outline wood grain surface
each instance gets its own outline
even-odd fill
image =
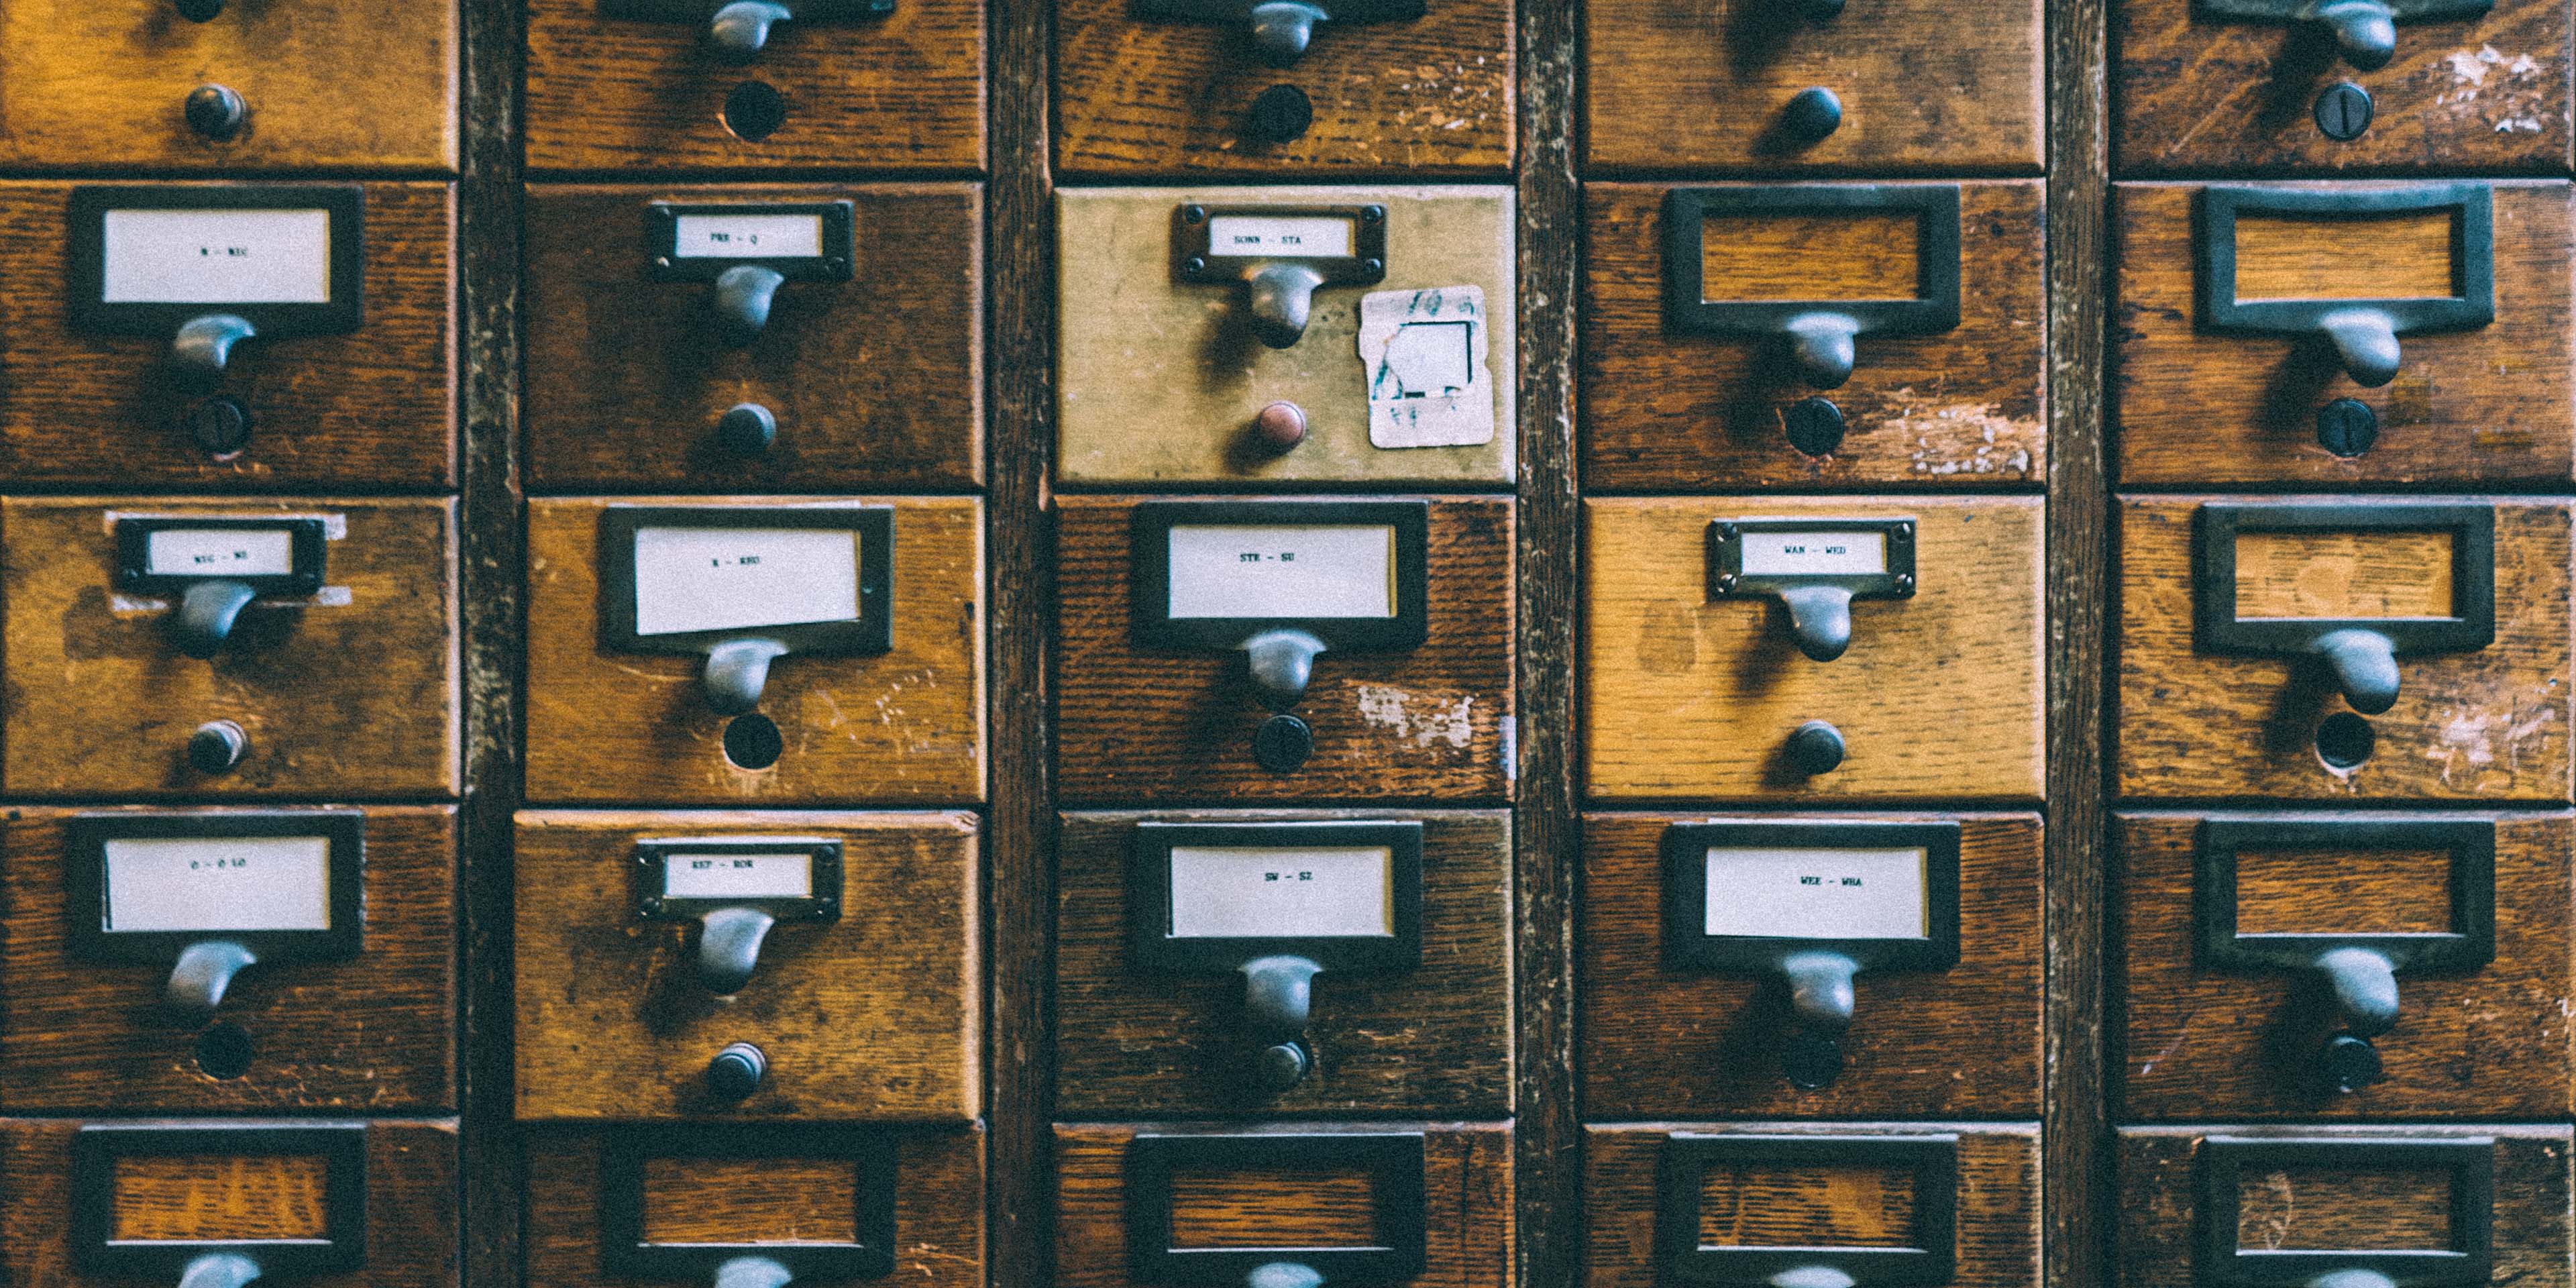
[[[976,919],[980,881],[975,818],[968,814],[529,812],[519,815],[516,846],[517,1110],[526,1120],[667,1118],[935,1120],[974,1117],[979,1104],[981,938]],[[645,920],[635,913],[634,845],[650,838],[821,836],[843,843],[842,915],[828,925],[781,924],[768,933],[752,978],[733,998],[716,997],[697,980],[695,920]],[[706,1062],[732,1042],[750,1042],[766,1054],[769,1072],[751,1098],[728,1105],[705,1092]]]
[[[646,1160],[642,1189],[643,1240],[650,1243],[722,1243],[823,1244],[856,1242],[860,1176],[857,1164],[850,1160],[758,1158],[653,1158]]]
[[[124,1241],[313,1240],[328,1234],[327,1165],[321,1155],[161,1155],[120,1158],[113,1164],[111,1238]]]
[[[1376,1219],[1376,1178],[1366,1170],[1285,1165],[1229,1169],[1183,1169],[1172,1176],[1171,1238],[1173,1248],[1311,1247],[1316,1248],[1383,1246]]]
[[[1887,1167],[1793,1167],[1782,1163],[1709,1168],[1703,1175],[1697,1238],[1703,1246],[1751,1248],[1768,1247],[1912,1247],[1919,1201],[1912,1170]]]
[[[2120,480],[2129,485],[2308,483],[2340,489],[2421,483],[2569,485],[2576,406],[2570,393],[2569,188],[2563,181],[2498,183],[2492,191],[2494,322],[2477,330],[2401,336],[2402,364],[2394,381],[2374,390],[2353,383],[2318,337],[2221,334],[2199,328],[2195,303],[2195,184],[2118,184],[2113,215],[2118,232],[2113,395]],[[2359,400],[2377,416],[2378,440],[2360,456],[2339,458],[2316,442],[2317,410],[2341,397]],[[2379,265],[2404,249],[2320,220],[2310,235],[2336,250],[2346,275],[2372,291],[2391,284]],[[2390,185],[2340,185],[2363,192]]]
[[[738,769],[722,750],[727,719],[710,711],[702,689],[703,656],[609,653],[601,648],[598,517],[611,504],[795,505],[827,502],[813,497],[542,499],[529,504],[527,801],[550,804],[648,802],[686,805],[965,804],[982,799],[983,726],[980,502],[970,498],[829,498],[829,504],[893,504],[892,651],[871,656],[785,656],[772,665],[759,710],[777,722],[787,750],[773,767],[757,771]]]
[[[74,183],[0,182],[0,306],[0,429],[0,475],[18,483],[268,491],[337,488],[435,490],[453,486],[456,456],[453,189],[443,182],[365,184],[361,327],[349,334],[255,338],[235,348],[219,390],[243,402],[252,420],[249,445],[230,460],[216,460],[196,445],[181,418],[202,397],[174,380],[168,364],[171,337],[107,335],[74,328],[68,318],[68,203]],[[20,15],[14,3],[0,19],[0,34]],[[266,10],[278,6],[234,4],[226,9]]]
[[[2481,650],[2400,658],[2401,691],[2389,712],[2367,718],[2376,736],[2376,753],[2353,770],[2333,770],[2314,751],[2319,721],[2348,708],[2322,668],[2304,658],[2202,654],[2193,643],[2192,515],[2202,503],[2256,497],[2119,498],[2121,542],[2116,792],[2123,798],[2266,797],[2281,800],[2569,800],[2569,517],[2564,502],[2497,500],[2495,514],[2495,641]]]
[[[2239,618],[2315,619],[2446,618],[2453,615],[2455,543],[2449,531],[2384,531],[2368,532],[2246,532],[2237,537],[2235,612]]]
[[[1664,195],[1676,184],[1589,184],[1580,325],[1581,420],[1588,487],[1617,491],[1908,486],[2037,488],[2045,473],[2044,310],[2042,188],[2037,182],[1973,181],[1961,184],[1961,285],[1959,326],[1929,335],[1861,337],[1851,380],[1824,395],[1838,406],[1848,425],[1840,451],[1813,457],[1790,447],[1784,432],[1786,408],[1814,392],[1789,370],[1778,342],[1676,333],[1666,324],[1662,245]],[[1807,220],[1760,221],[1746,245],[1761,256],[1729,250],[1730,267],[1709,282],[1741,282],[1734,297],[1839,300],[1895,289],[1892,269],[1861,275],[1840,240],[1790,256],[1782,236]],[[1755,267],[1767,263],[1780,281],[1753,283]],[[1908,269],[1902,299],[1916,295]]]
[[[1776,216],[1709,216],[1703,219],[1700,237],[1703,301],[1840,301],[1911,300],[1919,297],[1920,223],[1913,215],[1882,213],[1816,214],[1787,213]]]
[[[2451,1222],[2454,1180],[2448,1169],[2373,1168],[2358,1170],[2283,1167],[2239,1176],[2237,1247],[2247,1250],[2274,1251],[2355,1249],[2399,1251],[2452,1248],[2461,1233]],[[2369,1211],[2368,1221],[2356,1221],[2342,1214]]]
[[[1509,821],[1501,812],[1327,814],[1266,812],[1065,815],[1055,852],[1060,886],[1057,967],[1058,1107],[1068,1115],[1337,1115],[1404,1112],[1502,1115],[1513,1103]],[[1239,974],[1173,976],[1148,974],[1130,960],[1126,877],[1134,825],[1146,817],[1166,823],[1416,819],[1424,824],[1421,965],[1393,974],[1325,972],[1316,978],[1307,1044],[1317,1064],[1297,1087],[1276,1096],[1252,1088],[1235,1064],[1247,1047],[1237,1028],[1244,987]]]
[[[1596,800],[2035,800],[2040,793],[2041,507],[2036,498],[1875,497],[1598,499],[1586,503],[1585,728],[1587,789]],[[1760,597],[1709,598],[1707,529],[1716,519],[1778,517],[1915,518],[1920,588],[1912,598],[1854,602],[1850,651],[1834,662],[1816,663],[1797,653],[1781,603]],[[1780,747],[1810,718],[1832,722],[1848,743],[1841,767],[1810,778],[1787,766]]]
[[[2375,934],[2444,934],[2453,929],[2449,852],[2440,850],[2339,851],[2328,849],[2266,850],[2244,850],[2237,855],[2236,926],[2241,935],[2349,933],[2359,924]],[[2346,889],[2368,891],[2367,910],[2356,909],[2340,895]]]
[[[1842,1044],[1845,1070],[1826,1088],[1805,1092],[1789,1084],[1780,1066],[1782,1036],[1793,1026],[1784,986],[1776,980],[1667,966],[1664,956],[1662,839],[1669,825],[1708,817],[1596,813],[1585,816],[1578,1009],[1586,1113],[1602,1119],[1763,1116],[1811,1118],[2031,1117],[2039,1105],[2040,930],[2037,903],[2041,822],[2033,815],[1952,815],[1961,822],[1959,964],[1942,972],[1864,972],[1855,979],[1855,1019]],[[1921,821],[1910,816],[1872,816],[1871,821]]]
[[[380,799],[451,795],[457,790],[458,714],[453,501],[373,499],[13,498],[0,503],[0,589],[7,607],[5,760],[0,781],[11,794]],[[346,537],[326,542],[326,588],[346,588],[348,603],[287,601],[244,608],[225,649],[209,662],[182,655],[170,637],[173,604],[126,599],[115,590],[114,517],[118,516],[337,517]],[[202,721],[232,719],[248,734],[248,752],[227,774],[201,775],[186,762],[186,743]]]
[[[2235,300],[2258,300],[2444,298],[2461,294],[2454,247],[2459,211],[2447,209],[2408,211],[2329,221],[2288,216],[2243,214],[2236,220]],[[2353,253],[2360,245],[2370,248],[2366,256]]]

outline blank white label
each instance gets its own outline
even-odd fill
[[[1819,529],[1810,531],[1745,531],[1741,533],[1741,572],[1747,576],[1880,574],[1886,571],[1885,538],[1882,532],[1871,530],[1850,531]]]
[[[1894,849],[1751,849],[1713,848],[1707,851],[1705,933],[1713,935],[1828,939],[1915,939],[1927,935],[1926,851],[1911,847]]]
[[[293,532],[285,529],[255,529],[188,528],[154,530],[146,536],[146,573],[155,576],[239,577],[288,575],[293,572]]]
[[[157,932],[330,930],[329,840],[323,837],[163,838],[159,839],[113,839],[104,844],[107,871],[104,928],[111,932]]]
[[[1169,616],[1173,618],[1392,618],[1395,614],[1393,526],[1383,525],[1176,525],[1169,532]]]
[[[634,548],[637,634],[651,635],[853,620],[859,618],[859,533],[854,529],[671,527],[638,529]]]
[[[1380,937],[1392,935],[1392,851],[1384,846],[1334,849],[1174,847],[1170,854],[1171,936],[1184,938],[1309,937]]]
[[[677,258],[820,258],[823,222],[822,214],[707,213],[676,216],[674,253]]]
[[[678,898],[804,898],[813,895],[810,852],[767,853],[668,853],[664,860],[664,896]]]
[[[240,210],[135,209],[104,212],[102,302],[215,304],[328,303],[330,299],[331,231],[328,210]]]
[[[1344,217],[1221,215],[1210,218],[1209,232],[1210,255],[1222,257],[1247,256],[1329,258],[1348,258],[1352,253],[1352,220]]]

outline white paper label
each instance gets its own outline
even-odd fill
[[[327,209],[246,210],[132,209],[104,213],[102,296],[103,303],[177,303],[200,304],[322,303],[330,302],[330,218]]]
[[[673,852],[664,856],[664,896],[676,898],[804,898],[813,895],[810,852],[775,853]]]
[[[1913,847],[1897,849],[1754,849],[1712,848],[1707,852],[1705,932],[1711,935],[1830,939],[1915,939],[1927,935],[1926,851]]]
[[[111,839],[104,846],[107,873],[104,927],[109,932],[159,932],[329,930],[329,839],[322,837],[262,837],[230,838]]]
[[[634,551],[637,634],[651,635],[853,620],[859,617],[859,534],[857,530],[804,528],[652,527],[638,529]]]
[[[1393,526],[1377,525],[1175,525],[1169,533],[1169,616],[1173,618],[1389,618],[1395,616]]]
[[[146,537],[146,574],[160,576],[238,577],[288,575],[293,572],[293,532],[285,529],[182,528],[153,530]]]
[[[1748,530],[1740,533],[1741,571],[1746,576],[1883,574],[1886,570],[1885,539],[1883,532],[1871,530],[1846,531],[1819,529],[1806,531]]]
[[[1482,288],[1470,285],[1367,293],[1361,299],[1358,350],[1368,384],[1371,444],[1380,450],[1489,444],[1496,437],[1496,398],[1488,362],[1489,336]]]
[[[753,258],[822,257],[822,214],[706,213],[678,215],[675,220],[675,258]]]
[[[1187,938],[1305,937],[1379,937],[1392,935],[1392,851],[1381,846],[1357,848],[1174,848],[1170,854],[1171,936]]]
[[[1218,215],[1209,220],[1209,254],[1220,257],[1251,256],[1322,258],[1346,258],[1352,254],[1353,227],[1351,218],[1331,216],[1288,216]]]

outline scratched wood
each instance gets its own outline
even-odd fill
[[[642,1188],[643,1240],[649,1243],[728,1243],[821,1244],[858,1242],[859,1168],[855,1161],[765,1158],[653,1158],[646,1161]]]
[[[2488,1283],[2563,1288],[2570,1283],[2569,1131],[2563,1122],[2553,1125],[2308,1126],[2267,1128],[2122,1127],[2112,1149],[2117,1167],[2117,1201],[2110,1210],[2115,1227],[2111,1282],[2123,1288],[2179,1288],[2209,1281],[2194,1263],[2200,1143],[2207,1135],[2352,1139],[2493,1137],[2493,1271]],[[2248,1232],[2240,1209],[2240,1237],[2257,1236],[2238,1247],[2385,1248],[2394,1232],[2430,1233],[2422,1183],[2412,1178],[2302,1175],[2266,1169],[2243,1189],[2256,1221]],[[2438,1250],[2457,1245],[2415,1245],[2410,1250]]]
[[[786,656],[773,663],[759,710],[779,724],[786,752],[771,768],[737,768],[722,749],[727,719],[709,710],[701,683],[703,656],[605,653],[599,643],[598,519],[607,499],[533,500],[529,505],[527,801],[552,804],[636,802],[773,806],[835,804],[967,805],[983,797],[983,729],[980,502],[970,498],[829,498],[832,502],[893,504],[892,650],[872,656]],[[620,498],[616,504],[803,504],[825,498]]]
[[[1424,1135],[1424,1206],[1426,1269],[1420,1276],[1388,1281],[1390,1288],[1502,1288],[1515,1282],[1511,1126],[1506,1123],[1308,1123],[1214,1127],[1080,1123],[1056,1125],[1056,1285],[1060,1288],[1145,1288],[1131,1273],[1127,1235],[1127,1157],[1137,1134],[1240,1133],[1332,1134],[1420,1130]],[[1230,1206],[1233,1211],[1274,1197],[1274,1187],[1258,1167],[1241,1172]],[[1349,1219],[1326,1211],[1313,1229],[1327,1240],[1348,1230]],[[1251,1219],[1238,1215],[1218,1223],[1219,1229],[1246,1229]],[[1261,1238],[1278,1237],[1277,1224],[1264,1221]]]
[[[2319,722],[2348,708],[2325,671],[2305,658],[2203,654],[2194,645],[2192,516],[2203,502],[2284,499],[2212,496],[2119,498],[2121,555],[2118,629],[2117,793],[2126,798],[2262,797],[2280,800],[2569,800],[2569,516],[2565,503],[2506,499],[2495,502],[2495,641],[2481,650],[2399,658],[2401,690],[2388,713],[2368,717],[2376,751],[2356,768],[2337,771],[2315,753]]]
[[[2042,7],[2040,0],[2018,0],[1980,8],[1971,21],[1940,0],[1890,0],[1818,25],[1797,18],[1795,8],[1761,0],[1602,0],[1587,7],[1583,91],[1585,168],[1912,173],[1951,171],[2038,173],[2042,156]],[[1842,104],[1842,124],[1820,142],[1804,146],[1780,132],[1782,106],[1811,85],[1832,89]]]
[[[1784,431],[1786,408],[1813,393],[1787,368],[1778,341],[1674,333],[1666,323],[1661,209],[1671,184],[1589,184],[1579,329],[1582,439],[1588,487],[1619,491],[1899,486],[2036,488],[2045,475],[2044,282],[2031,270],[2044,256],[2043,192],[2038,182],[1962,182],[1960,325],[1934,335],[1861,337],[1851,380],[1822,394],[1840,409],[1848,426],[1840,450],[1817,457],[1791,447]],[[1727,250],[1724,271],[1710,270],[1707,297],[1762,298],[1842,300],[1889,292],[1915,297],[1911,270],[1882,238],[1866,274],[1845,260],[1850,241],[1793,238],[1809,220],[1744,220],[1745,245]],[[1711,232],[1708,255],[1733,241]]]
[[[2193,845],[2199,814],[2124,814],[2118,825],[2119,937],[2126,950],[2113,979],[2123,996],[2121,1036],[2126,1113],[2144,1120],[2311,1117],[2357,1119],[2565,1116],[2570,1104],[2570,818],[2566,814],[2481,816],[2496,819],[2494,962],[2472,972],[2399,977],[2400,1015],[2394,1030],[2376,1039],[2386,1079],[2357,1093],[2332,1094],[2314,1081],[2316,1049],[2337,1027],[2331,1002],[2316,983],[2287,974],[2221,974],[2195,965]],[[2239,930],[2255,934],[2244,913],[2270,905],[2305,904],[2295,930],[2307,933],[2400,933],[2411,927],[2448,930],[2448,853],[2427,855],[2409,869],[2390,863],[2275,863],[2269,854],[2250,852],[2239,858]]]
[[[1799,1167],[1786,1164],[1752,1164],[1710,1168],[1703,1174],[1697,1238],[1702,1246],[1731,1247],[1831,1246],[1838,1247],[1913,1247],[1918,1205],[1915,1172],[1903,1167]]]
[[[1753,1123],[1721,1125],[1660,1123],[1589,1125],[1585,1130],[1584,1174],[1589,1226],[1581,1282],[1585,1288],[1651,1288],[1667,1282],[1655,1260],[1659,1161],[1667,1138],[1675,1133],[1870,1137],[1938,1132],[1957,1133],[1956,1273],[1948,1282],[1961,1288],[2034,1288],[2039,1282],[2040,1155],[2036,1123]],[[1839,1235],[1861,1234],[1863,1247],[1903,1240],[1890,1208],[1897,1181],[1854,1175],[1874,1169],[1822,1164],[1794,1169],[1776,1183],[1753,1191],[1712,1194],[1703,1200],[1701,1231],[1770,1246],[1831,1244]],[[1741,1204],[1740,1211],[1725,1211],[1723,1203]]]
[[[365,942],[361,954],[347,961],[267,961],[243,971],[226,992],[217,1020],[247,1030],[255,1056],[241,1076],[218,1079],[200,1070],[194,1051],[204,1026],[172,1021],[160,1002],[170,966],[83,961],[70,953],[64,876],[66,822],[89,809],[27,807],[10,811],[0,830],[0,906],[7,916],[0,949],[0,987],[11,1003],[0,1015],[0,1104],[15,1112],[255,1112],[269,1110],[386,1113],[437,1111],[455,1104],[455,819],[450,806],[376,806],[366,810]]]
[[[1057,666],[1058,763],[1063,801],[1101,804],[1223,799],[1246,803],[1411,801],[1494,802],[1511,794],[1505,724],[1513,714],[1511,576],[1512,510],[1509,501],[1480,498],[1434,500],[1430,507],[1427,572],[1428,640],[1410,651],[1326,652],[1315,662],[1312,683],[1294,712],[1313,727],[1313,756],[1296,772],[1275,775],[1252,760],[1253,730],[1270,714],[1250,690],[1241,652],[1146,650],[1131,637],[1129,523],[1137,497],[1065,497],[1058,502],[1061,649]]]
[[[124,1241],[310,1240],[328,1235],[327,1161],[319,1155],[226,1156],[220,1155],[164,1155],[121,1158],[113,1164],[111,1237]]]
[[[1125,0],[1069,0],[1055,7],[1056,157],[1069,177],[1126,176],[1175,173],[1434,176],[1502,172],[1512,163],[1515,113],[1512,8],[1505,0],[1458,0],[1430,5],[1423,17],[1403,22],[1318,24],[1308,50],[1291,68],[1274,68],[1254,50],[1241,9],[1217,23],[1146,22],[1134,18]],[[1276,144],[1246,129],[1255,98],[1280,84],[1302,91],[1312,108],[1312,124],[1294,141]]]
[[[2442,531],[2391,532],[2240,532],[2237,541],[2235,613],[2242,618],[2359,618],[2452,617],[2455,545],[2450,533]]]
[[[2314,1167],[2282,1167],[2239,1176],[2238,1248],[2259,1250],[2346,1249],[2399,1251],[2450,1248],[2461,1233],[2450,1219],[2455,1183],[2448,1169],[2381,1167],[2351,1170]],[[2368,1220],[2355,1220],[2347,1214],[2368,1211]]]
[[[542,186],[531,190],[526,307],[529,481],[539,491],[663,491],[775,492],[867,488],[970,489],[981,479],[981,200],[977,184],[933,185],[741,185],[726,187]],[[708,315],[709,283],[656,283],[647,277],[647,220],[652,203],[825,202],[851,202],[856,260],[850,282],[794,282],[780,288],[762,335],[749,347],[733,348],[714,337]],[[714,438],[717,419],[741,402],[761,405],[778,417],[777,439],[756,458],[729,453]]]
[[[2570,58],[2569,11],[2551,0],[2497,0],[2491,9],[2471,18],[2402,23],[2397,32],[2395,56],[2382,68],[2364,73],[2342,61],[2330,37],[2315,24],[2243,22],[2202,13],[2190,0],[2129,0],[2113,9],[2114,54],[2108,71],[2118,104],[2114,164],[2121,173],[2300,170],[2304,172],[2563,173],[2570,162]],[[2326,87],[2348,81],[2362,86],[2374,101],[2368,131],[2348,143],[2329,138],[2314,121],[2314,101]]]
[[[453,575],[454,502],[436,499],[15,498],[0,502],[0,590],[7,606],[5,763],[0,763],[0,785],[13,794],[377,799],[452,795],[457,789],[458,711]],[[170,639],[172,605],[159,600],[120,602],[115,586],[114,516],[336,516],[346,536],[326,543],[326,588],[346,588],[348,601],[253,605],[243,610],[225,649],[210,661],[186,657]],[[189,767],[185,745],[201,722],[232,719],[249,735],[246,756],[227,773],[206,776]]]
[[[1608,1119],[1763,1116],[1852,1118],[2031,1117],[2039,1105],[2040,930],[2037,903],[2041,823],[2035,815],[1950,815],[1961,823],[1959,965],[1941,972],[1864,972],[1855,979],[1855,1021],[1843,1041],[1844,1071],[1822,1090],[1800,1091],[1781,1073],[1781,1037],[1792,1025],[1784,987],[1775,980],[1674,968],[1665,963],[1662,841],[1668,826],[1709,816],[1593,813],[1585,816],[1578,1008],[1586,1113]],[[1906,822],[1926,816],[1873,816]]]
[[[1502,813],[1272,813],[1069,814],[1062,819],[1055,853],[1060,886],[1057,965],[1058,1110],[1068,1115],[1334,1115],[1399,1112],[1498,1115],[1510,1112],[1513,1078],[1509,826]],[[1237,1063],[1246,1048],[1235,1027],[1244,994],[1240,975],[1163,976],[1143,973],[1129,958],[1126,876],[1133,827],[1147,816],[1157,821],[1216,822],[1413,819],[1424,823],[1422,964],[1396,975],[1325,973],[1317,977],[1307,1042],[1317,1065],[1295,1089],[1273,1096],[1246,1085]]]
[[[248,447],[230,459],[216,460],[196,445],[181,419],[202,395],[181,387],[168,370],[169,337],[105,335],[73,328],[65,312],[70,290],[65,242],[72,184],[56,182],[0,182],[0,281],[0,331],[11,338],[0,350],[0,474],[17,483],[271,491],[344,487],[434,490],[454,485],[455,283],[449,247],[454,225],[454,190],[444,183],[368,183],[363,200],[363,322],[350,334],[252,339],[235,348],[219,390],[243,402],[252,420]],[[21,14],[14,3],[0,19],[0,34]],[[5,83],[7,53],[0,52],[0,83]]]
[[[2401,336],[2402,365],[2390,384],[2369,390],[2349,379],[2320,338],[2204,332],[2196,322],[2195,184],[2118,184],[2113,215],[2118,237],[2112,388],[2120,478],[2129,485],[2301,483],[2348,490],[2415,482],[2568,485],[2576,405],[2570,394],[2569,185],[2554,181],[2501,183],[2492,188],[2495,321],[2472,331]],[[2311,240],[2336,251],[2352,290],[2392,285],[2384,260],[2409,252],[2422,272],[2399,275],[2397,288],[2448,264],[2402,238],[2391,241],[2323,220],[2306,222]],[[2377,417],[2377,442],[2358,457],[2338,457],[2316,442],[2317,409],[2342,397],[2363,402]]]
[[[980,995],[976,821],[971,814],[529,812],[519,814],[516,844],[517,1113],[524,1119],[733,1118],[941,1119],[973,1117],[979,1103]],[[830,837],[843,843],[842,914],[823,925],[780,924],[765,938],[753,978],[732,998],[718,998],[697,981],[695,922],[641,919],[636,912],[635,843],[660,837]],[[704,1071],[713,1054],[739,1040],[759,1047],[770,1062],[760,1089],[739,1103],[720,1102],[705,1092]]]

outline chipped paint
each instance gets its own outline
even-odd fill
[[[1913,472],[1922,476],[1991,475],[2028,478],[2033,468],[2032,452],[2021,444],[2043,430],[2039,422],[2016,420],[2004,415],[1999,405],[1990,403],[1958,403],[1928,406],[1910,405],[1917,392],[1909,385],[1892,392],[1891,397],[1900,401],[1896,414],[1878,420],[1878,429],[1912,435],[1909,457]],[[1963,440],[1973,437],[1981,444],[1964,457],[1958,454]]]
[[[2444,721],[2433,744],[2420,754],[2440,765],[2443,784],[2452,786],[2455,772],[2478,773],[2498,768],[2510,778],[2518,773],[2521,753],[2525,744],[2540,736],[2555,722],[2557,711],[2543,705],[2526,716],[2520,709],[2500,713],[2457,711]]]
[[[1469,695],[1452,696],[1419,693],[1382,685],[1358,685],[1357,708],[1362,721],[1390,732],[1396,740],[1425,748],[1438,741],[1463,750],[1472,738],[1471,708],[1475,699]]]

